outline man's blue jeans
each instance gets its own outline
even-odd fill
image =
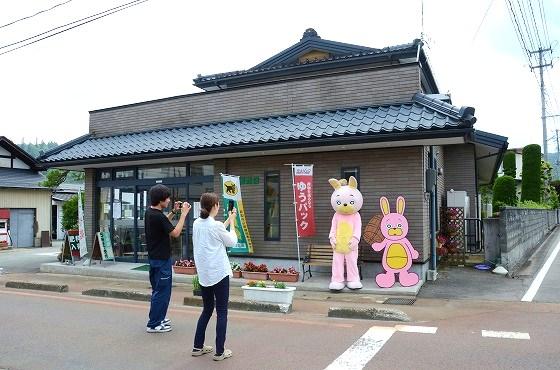
[[[165,319],[167,312],[171,296],[172,280],[172,259],[164,260],[150,259],[149,262],[150,266],[149,275],[152,288],[151,305],[149,315],[148,327],[153,328],[161,324],[161,322]]]

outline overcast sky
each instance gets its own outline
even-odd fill
[[[87,133],[89,110],[197,92],[191,81],[198,74],[209,74],[249,68],[297,42],[306,28],[312,27],[325,39],[379,48],[409,42],[421,36],[421,0],[384,1],[210,1],[151,0],[144,3],[7,54],[0,55],[0,133],[16,142],[41,140],[62,143]],[[540,111],[540,94],[536,80],[520,47],[503,0],[424,0],[424,28],[429,44],[427,51],[440,91],[451,93],[454,105],[468,105],[476,108],[476,128],[509,137],[510,147],[542,142]],[[124,0],[74,0],[51,11],[0,29],[0,47],[130,1]],[[55,5],[66,0],[0,1],[0,26]],[[560,0],[544,0],[550,40],[560,40]],[[560,114],[554,93],[560,94],[560,59],[558,65],[545,75],[552,103],[548,114]],[[556,128],[560,129],[560,120],[549,119],[548,125],[551,138]],[[560,44],[553,42],[556,57],[560,56]],[[477,34],[476,32],[490,3],[490,9]],[[556,151],[556,142],[551,140],[551,151]]]

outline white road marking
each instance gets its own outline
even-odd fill
[[[396,324],[395,329],[400,332],[420,333],[429,334],[434,334],[436,333],[438,328],[437,327],[415,326],[401,325],[397,325]]]
[[[525,294],[520,301],[527,302],[531,302],[534,298],[544,279],[547,273],[555,259],[560,250],[560,242],[559,242],[533,281]]]
[[[38,253],[34,255],[38,256],[57,256],[59,252],[52,252],[48,253]]]
[[[394,327],[372,327],[361,337],[341,355],[324,370],[361,370],[376,354],[390,338],[396,330]]]
[[[501,338],[512,339],[519,339],[530,340],[530,336],[529,333],[515,332],[496,331],[492,331],[482,330],[481,333],[482,333],[482,337]]]

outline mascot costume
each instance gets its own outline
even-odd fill
[[[334,291],[340,291],[345,287],[344,268],[346,262],[346,286],[350,289],[358,289],[362,288],[357,264],[358,254],[358,247],[361,236],[362,223],[359,212],[363,204],[363,196],[357,188],[358,184],[355,178],[351,176],[347,184],[346,180],[329,179],[329,183],[333,186],[334,191],[331,197],[331,204],[336,213],[333,217],[329,238],[333,251],[332,274],[331,282],[328,288]]]
[[[412,265],[413,260],[419,257],[418,253],[407,238],[408,230],[408,220],[404,217],[405,205],[405,199],[401,196],[397,197],[396,213],[391,213],[389,203],[386,197],[380,198],[380,205],[383,215],[380,226],[381,232],[384,238],[381,242],[374,242],[372,245],[373,250],[378,252],[383,250],[382,265],[386,272],[376,276],[376,282],[380,288],[391,288],[395,283],[395,275],[399,274],[399,282],[402,286],[407,287],[415,285],[419,282],[419,278],[417,274],[412,272],[408,272]]]

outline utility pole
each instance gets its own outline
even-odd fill
[[[547,52],[552,52],[551,48],[544,49],[540,48],[536,51],[532,51],[531,54],[539,54],[539,66],[531,66],[531,70],[538,68],[540,72],[540,78],[541,100],[541,116],[543,128],[543,142],[544,160],[548,162],[548,153],[547,134],[546,121],[545,100],[544,81],[543,72],[543,68],[552,67],[552,63],[543,64],[543,53],[549,51]]]
[[[556,136],[557,152],[557,156],[556,165],[559,165],[560,163],[560,146],[559,133],[559,129],[556,129]]]

